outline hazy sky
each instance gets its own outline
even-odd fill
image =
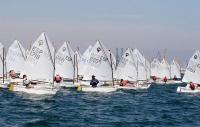
[[[175,56],[179,57],[183,62],[191,56],[195,49],[200,49],[200,0],[0,0],[0,42],[7,46],[11,44],[14,39],[18,39],[26,48],[32,43],[33,43],[42,31],[46,32],[50,40],[55,44],[57,49],[66,40],[70,41],[73,48],[79,47],[82,51],[90,44],[94,44],[96,39],[103,41],[107,47],[115,50],[115,48],[127,47],[138,48],[146,56],[150,58],[155,56],[160,49],[161,54],[166,47],[170,58]]]

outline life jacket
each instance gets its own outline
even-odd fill
[[[165,76],[163,80],[165,82],[167,82],[167,77]]]
[[[152,78],[155,82],[157,78],[156,76],[152,76]]]
[[[175,74],[173,79],[176,80],[177,80],[177,78]]]
[[[190,83],[190,88],[191,90],[195,90],[195,88],[196,88],[194,83]]]
[[[62,77],[60,75],[56,75],[54,79],[54,80],[56,83],[60,83],[62,81]]]
[[[128,81],[129,80],[123,80],[121,83],[122,87],[123,86],[127,85]]]

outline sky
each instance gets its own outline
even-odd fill
[[[198,0],[120,0],[0,0],[0,42],[7,47],[16,39],[20,41],[25,48],[28,48],[37,38],[42,32],[46,32],[47,35],[56,48],[59,48],[64,41],[69,41],[74,50],[76,50],[78,46],[82,53],[90,44],[94,44],[98,40],[102,41],[107,47],[115,52],[115,48],[138,48],[146,57],[150,59],[157,56],[158,51],[162,54],[165,48],[167,51],[167,56],[170,61],[174,57],[178,57],[183,65],[187,61],[196,49],[200,49],[200,1]]]

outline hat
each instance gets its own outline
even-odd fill
[[[92,75],[92,77],[95,77],[95,75]]]

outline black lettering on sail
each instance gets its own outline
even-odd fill
[[[30,55],[33,56],[34,59],[39,59],[40,58],[40,54],[44,52],[38,48],[34,46],[33,45],[32,51],[31,49]]]
[[[194,66],[190,66],[186,69],[189,71],[193,73],[195,73],[195,67]]]

